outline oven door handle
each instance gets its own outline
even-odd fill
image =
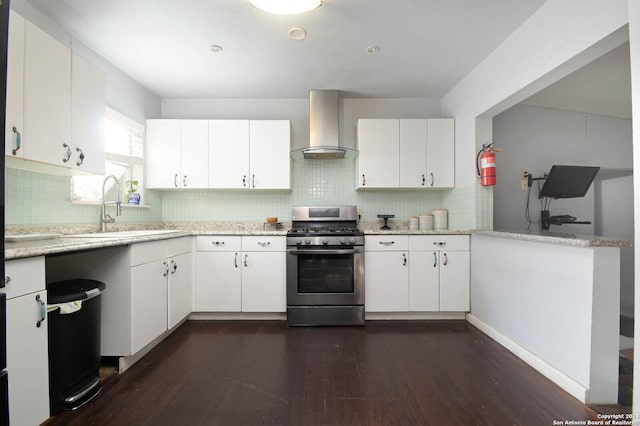
[[[337,255],[342,254],[354,254],[360,252],[356,249],[312,249],[304,250],[306,249],[301,250],[297,249],[287,249],[287,253],[296,255],[299,254],[333,254]]]

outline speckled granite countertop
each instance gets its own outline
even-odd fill
[[[515,231],[483,230],[474,230],[471,234],[486,236],[504,238],[525,241],[548,243],[555,244],[578,247],[633,247],[633,241],[599,236],[591,236],[552,232],[537,232]]]

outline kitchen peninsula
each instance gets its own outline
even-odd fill
[[[633,242],[596,237],[583,237],[569,234],[486,231],[475,231],[471,239],[471,312],[466,318],[472,323],[582,402],[605,404],[617,402],[618,384],[620,248],[630,246]]]

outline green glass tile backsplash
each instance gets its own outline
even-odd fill
[[[282,221],[289,221],[291,205],[356,205],[364,211],[363,220],[376,220],[376,214],[394,214],[397,221],[406,221],[412,216],[438,208],[449,208],[449,227],[461,229],[474,227],[478,224],[486,224],[491,213],[491,196],[477,185],[443,191],[399,190],[355,190],[355,162],[351,160],[292,160],[292,191],[214,191],[210,190],[190,191],[170,191],[146,190],[144,203],[151,208],[126,208],[118,221],[124,223],[150,222],[235,220],[262,221],[268,216],[277,216]],[[36,226],[76,224],[98,224],[100,208],[96,205],[73,204],[70,200],[71,185],[69,176],[58,176],[10,168],[6,168],[6,226]]]

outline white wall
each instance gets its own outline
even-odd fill
[[[594,59],[625,42],[629,38],[623,28],[627,23],[627,0],[548,0],[520,27],[448,93],[442,98],[442,115],[456,117],[456,185],[472,185],[475,181],[475,149],[488,141],[476,140],[476,119],[481,116],[491,117],[518,103],[534,93],[574,71]]]
[[[219,119],[291,119],[293,133],[292,150],[303,148],[309,144],[309,101],[307,97],[303,99],[162,99],[162,118]],[[361,118],[415,118],[440,117],[440,100],[435,98],[425,99],[362,99],[342,98],[341,103],[341,138],[340,145],[349,148],[356,149],[356,121]]]

